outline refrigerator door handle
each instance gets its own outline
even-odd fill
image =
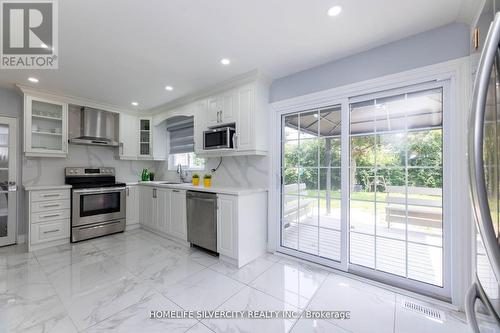
[[[474,86],[470,123],[472,123],[469,140],[469,172],[472,203],[477,225],[496,279],[500,282],[500,250],[490,213],[483,164],[483,148],[484,122],[486,107],[486,102],[491,72],[496,58],[500,39],[500,12],[495,15],[495,19],[489,29],[483,52],[480,59]]]

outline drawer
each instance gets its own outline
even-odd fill
[[[50,201],[64,199],[69,199],[70,197],[70,191],[69,189],[65,189],[63,190],[58,190],[36,191],[32,191],[31,194],[31,202],[46,201]]]
[[[57,210],[44,212],[32,213],[31,216],[31,223],[33,224],[52,221],[57,220],[65,219],[69,219],[70,217],[70,211],[69,209],[66,209],[62,210]]]
[[[48,241],[52,241],[60,239],[69,238],[70,236],[70,219],[63,219],[65,220],[60,220],[32,225],[30,231],[30,238],[31,244],[34,244]]]
[[[70,200],[68,199],[63,199],[65,200],[45,201],[31,202],[31,212],[33,213],[40,212],[44,212],[56,210],[70,209]]]

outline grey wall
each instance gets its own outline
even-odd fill
[[[270,100],[272,102],[320,91],[395,73],[441,62],[469,55],[470,45],[469,38],[470,30],[467,24],[454,23],[422,33],[351,56],[337,60],[275,80],[271,87]]]
[[[23,125],[23,96],[17,89],[10,89],[0,88],[0,115],[16,118],[18,119],[18,132],[17,163],[17,181],[19,185],[22,184],[22,163],[23,131],[22,133]],[[20,191],[18,191],[17,200],[17,206],[18,230],[18,234],[26,234],[23,211],[24,213],[24,194],[22,190],[22,186],[19,186]]]

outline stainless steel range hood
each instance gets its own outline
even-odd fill
[[[87,107],[82,107],[79,112],[70,112],[69,118],[70,136],[69,143],[73,144],[90,145],[110,146],[115,147],[119,146],[118,137],[118,114],[102,110],[95,109]]]

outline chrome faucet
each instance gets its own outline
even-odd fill
[[[177,172],[179,175],[181,183],[182,182],[186,182],[185,176],[188,174],[184,172],[183,173],[182,166],[181,164],[178,164],[177,168]]]

